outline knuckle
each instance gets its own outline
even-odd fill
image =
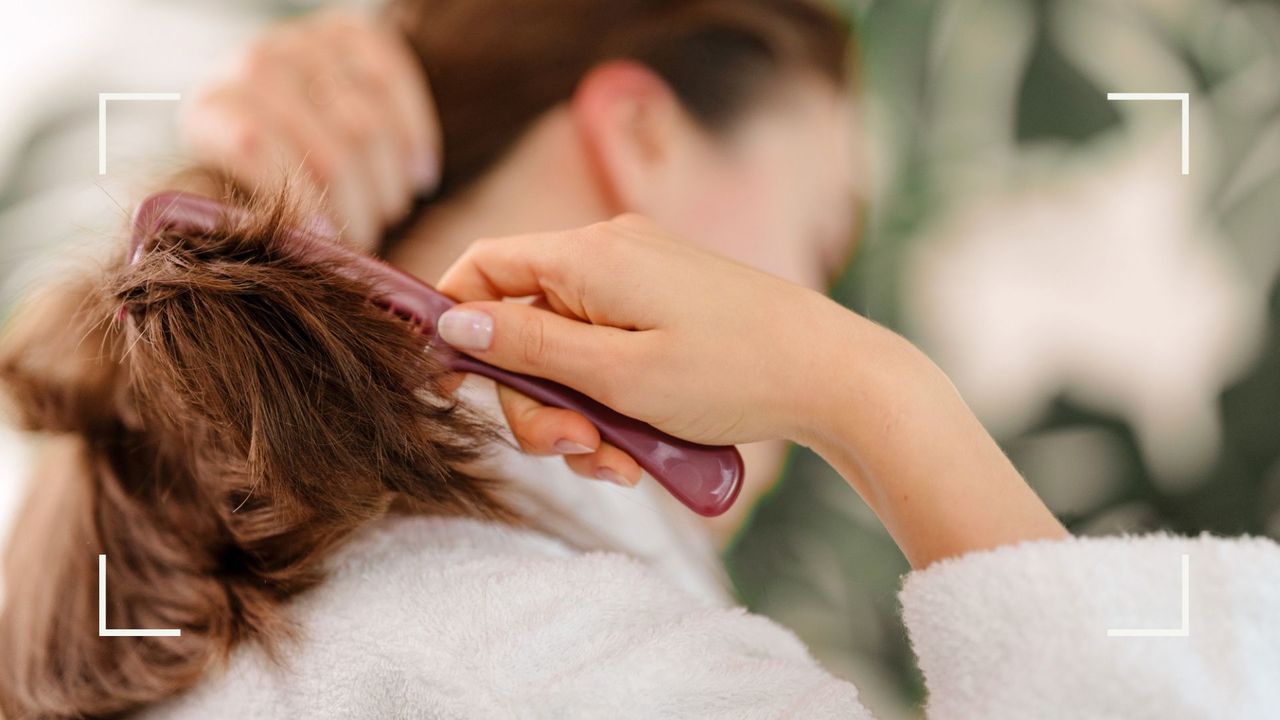
[[[624,212],[608,222],[614,226],[629,227],[634,227],[648,222],[647,218],[639,213],[631,212]]]
[[[593,238],[597,236],[602,238],[610,236],[614,234],[615,230],[616,219],[611,219],[594,222],[586,227],[584,234]]]
[[[657,227],[648,217],[632,212],[628,212],[615,217],[609,221],[610,227],[614,234],[618,237],[636,238],[657,233]]]
[[[536,441],[528,416],[518,415],[508,418],[508,423],[513,436],[520,448],[526,451],[536,447]]]
[[[533,319],[521,325],[518,340],[518,350],[524,363],[531,366],[539,366],[546,361],[547,351],[545,322],[540,319]]]
[[[500,241],[494,238],[482,238],[472,242],[464,252],[462,258],[473,262],[479,258],[491,257],[498,248]]]
[[[547,328],[541,319],[533,319],[521,325],[519,343],[521,359],[527,364],[537,366],[543,364],[547,358]]]
[[[593,257],[601,257],[612,253],[616,250],[617,236],[611,225],[611,221],[601,221],[587,226],[579,232],[570,234],[567,238],[570,252],[580,255],[587,254]]]

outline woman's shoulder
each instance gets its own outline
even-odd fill
[[[666,582],[638,559],[620,553],[578,550],[555,538],[529,529],[471,519],[406,516],[387,518],[363,530],[332,558],[323,585],[298,599],[293,610],[312,641],[356,631],[429,639],[433,647],[463,654],[474,645],[449,646],[450,639],[468,634],[458,629],[460,622],[471,628],[495,627],[515,622],[515,614],[543,605],[546,611],[577,609],[590,605],[643,601],[704,605]],[[471,638],[460,637],[460,642],[470,643]]]
[[[376,567],[389,571],[408,566],[443,568],[455,568],[460,564],[494,558],[574,557],[577,553],[562,541],[545,534],[514,525],[469,518],[414,515],[389,515],[358,530],[329,561],[329,575],[339,577]]]
[[[677,588],[641,560],[623,553],[577,550],[552,537],[530,530],[497,523],[457,518],[394,517],[369,526],[334,556],[324,584],[296,601],[296,618],[307,631],[309,643],[343,636],[355,644],[358,632],[391,639],[428,641],[433,651],[457,658],[480,651],[492,657],[522,650],[529,638],[575,625],[579,631],[588,617],[616,628],[627,624],[627,616],[652,618],[690,612],[724,612],[720,607]],[[486,647],[476,646],[474,632],[494,633]],[[506,638],[519,638],[512,647],[504,647]],[[742,616],[740,609],[728,614]]]
[[[178,717],[248,716],[374,717],[406,715],[556,717],[771,717],[800,708],[802,715],[861,717],[854,689],[822,672],[791,632],[742,610],[718,607],[678,589],[636,559],[616,553],[578,552],[552,539],[518,528],[458,519],[396,518],[369,528],[336,555],[325,583],[297,599],[292,608],[300,633],[273,661],[253,649],[238,653],[225,674],[195,691]]]

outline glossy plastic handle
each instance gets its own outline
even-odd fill
[[[572,389],[547,380],[504,370],[463,354],[434,339],[436,319],[455,302],[409,274],[373,258],[348,249],[320,229],[297,228],[290,236],[300,256],[350,269],[354,278],[372,285],[374,301],[416,325],[423,332],[433,337],[432,346],[449,369],[481,375],[525,394],[542,403],[574,411],[588,418],[598,429],[603,439],[631,455],[643,468],[683,504],[702,516],[719,516],[731,506],[741,489],[744,468],[740,453],[732,446],[709,446],[681,440],[613,410]],[[201,196],[167,190],[144,199],[135,213],[128,261],[136,263],[162,229],[175,228],[190,232],[209,232],[226,223],[236,224],[240,210]]]

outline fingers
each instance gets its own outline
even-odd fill
[[[514,436],[522,451],[536,455],[578,455],[594,453],[599,447],[601,442],[598,431],[590,422],[580,415],[571,411],[543,405],[522,394],[499,384],[499,398],[505,415]]]
[[[565,461],[574,472],[583,477],[606,481],[627,488],[635,487],[639,482],[643,472],[639,465],[628,455],[614,446],[604,443],[597,452],[587,455],[571,455],[565,457]]]
[[[248,88],[220,86],[198,95],[191,105],[184,107],[182,126],[186,143],[197,158],[226,170],[247,188],[270,192],[277,191],[285,182],[296,182],[309,197],[318,196],[319,190],[310,178],[296,176],[303,163],[302,143],[293,139],[305,134],[296,135],[283,127],[270,105],[260,102]]]
[[[553,311],[599,324],[628,329],[647,329],[654,326],[654,301],[663,302],[663,296],[645,292],[647,283],[669,266],[673,255],[679,248],[640,218],[626,216],[576,229],[479,241],[472,244],[443,276],[437,286],[444,293],[462,301],[490,300],[539,295]]]
[[[318,144],[311,146],[313,155],[327,151],[336,159],[323,180],[339,207],[346,212],[339,218],[345,222],[346,235],[359,247],[370,248],[383,228],[393,221],[408,207],[408,194],[405,184],[396,182],[394,169],[388,166],[390,149],[385,138],[378,138],[382,131],[377,120],[363,103],[365,99],[337,90],[329,91],[317,89],[337,82],[328,75],[313,80],[309,92],[310,100],[319,111],[314,115],[324,128],[324,135]]]
[[[472,244],[444,275],[437,287],[447,295],[466,301],[535,296],[540,303],[560,314],[604,324],[611,317],[624,317],[629,307],[626,296],[618,296],[617,287],[610,284],[614,279],[626,283],[617,269],[620,259],[612,249],[615,239],[608,223],[599,223],[585,228],[504,238],[500,240],[482,240]],[[589,312],[586,302],[589,295],[595,297],[597,309],[610,317]],[[630,327],[624,321],[619,327]]]
[[[543,405],[524,395],[499,384],[498,389],[500,402],[509,425],[522,451],[534,455],[563,455],[570,468],[577,474],[586,478],[607,481],[627,488],[634,487],[641,477],[642,469],[631,457],[616,447],[601,441],[598,431],[586,418],[571,411]]]
[[[198,160],[223,167],[244,186],[271,189],[306,176],[305,191],[323,198],[345,237],[362,248],[371,248],[384,228],[405,217],[414,195],[433,190],[439,174],[439,130],[423,71],[401,37],[352,14],[334,11],[320,13],[273,29],[248,49],[228,74],[200,92],[183,119],[183,135]]]
[[[354,43],[364,48],[360,55],[370,61],[369,74],[384,80],[373,87],[385,98],[391,123],[403,158],[407,158],[410,184],[415,194],[428,194],[436,189],[442,164],[443,143],[441,130],[429,82],[418,59],[403,36],[391,28],[377,25],[370,27],[370,32],[354,35]]]
[[[277,31],[272,41],[248,53],[239,72],[253,81],[230,85],[229,89],[237,90],[251,101],[259,114],[261,128],[274,142],[299,148],[294,164],[285,169],[290,177],[299,171],[304,174],[317,200],[323,197],[347,240],[361,249],[371,249],[386,218],[375,193],[372,172],[365,159],[366,152],[345,129],[352,121],[331,106],[347,107],[337,77],[315,58],[309,44],[315,40],[301,29],[287,27]]]
[[[574,387],[606,405],[613,405],[619,397],[620,382],[614,369],[643,366],[644,358],[640,351],[646,343],[643,334],[606,326],[598,326],[570,319],[549,311],[519,303],[483,302],[458,305],[441,315],[436,328],[439,337],[452,346],[486,362],[510,370],[542,377]]]
[[[362,20],[345,12],[331,11],[320,14],[316,21],[320,42],[327,49],[322,66],[311,69],[318,79],[331,78],[339,90],[320,116],[334,124],[335,134],[346,139],[365,169],[370,191],[377,203],[383,223],[391,223],[403,217],[413,196],[420,191],[414,175],[419,172],[412,155],[424,141],[425,130],[410,128],[413,119],[404,116],[391,87],[419,83],[425,93],[425,81],[417,67],[396,61],[385,45],[393,40]]]
[[[545,290],[557,267],[574,264],[571,249],[567,247],[573,231],[562,233],[533,234],[504,238],[500,240],[481,240],[474,243],[467,250],[442,277],[436,286],[441,292],[463,301],[489,300],[545,294]]]
[[[370,54],[369,43],[361,39],[373,32],[354,16],[338,12],[324,12],[300,26],[282,29],[275,72],[291,101],[286,114],[305,118],[308,124],[322,129],[321,135],[308,138],[308,166],[321,187],[328,188],[349,240],[363,249],[371,249],[385,227],[399,220],[407,212],[413,192],[410,179],[411,166],[396,145],[394,109],[383,90],[382,74],[388,71]]]

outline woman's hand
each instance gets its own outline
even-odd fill
[[[914,566],[922,567],[940,558],[1022,540],[1062,536],[1066,533],[1022,479],[936,366],[902,338],[813,292],[680,243],[640,217],[626,216],[580,230],[478,242],[441,280],[440,289],[463,302],[440,317],[437,332],[453,346],[497,366],[555,380],[674,435],[706,443],[740,443],[780,436],[812,446],[842,474],[879,516]],[[585,475],[603,462],[615,468],[627,457],[604,445],[595,453],[567,458]],[[537,297],[536,305],[501,302],[502,297]]]
[[[441,278],[439,289],[467,302],[441,316],[440,336],[454,346],[495,365],[548,378],[576,388],[619,411],[687,439],[714,444],[741,443],[764,439],[805,437],[816,414],[810,383],[832,325],[854,317],[821,295],[728,260],[696,250],[668,236],[642,217],[626,216],[575,231],[478,242]],[[503,297],[537,296],[536,305],[499,302]]]
[[[438,284],[444,292],[465,300],[485,300],[446,314],[440,322],[444,339],[496,365],[554,379],[577,388],[624,413],[691,440],[723,444],[801,435],[813,411],[802,403],[806,369],[820,354],[805,346],[821,336],[822,314],[848,314],[820,295],[721,258],[693,250],[637,216],[628,216],[573,232],[476,243]],[[597,429],[576,413],[545,406],[499,385],[504,412],[522,449],[535,454],[560,453],[577,474],[629,486],[638,482],[643,471],[631,457],[600,439]],[[498,298],[535,295],[551,313],[536,306],[496,302]],[[779,344],[790,344],[798,351],[793,359],[778,351]],[[767,306],[754,300],[769,297]]]
[[[196,161],[220,167],[248,189],[276,190],[287,181],[316,201],[321,198],[346,239],[362,249],[371,250],[385,228],[405,216],[414,195],[434,190],[440,166],[440,135],[427,80],[404,40],[389,29],[346,12],[326,11],[276,26],[248,47],[222,76],[199,91],[185,110],[181,124],[184,138]]]

